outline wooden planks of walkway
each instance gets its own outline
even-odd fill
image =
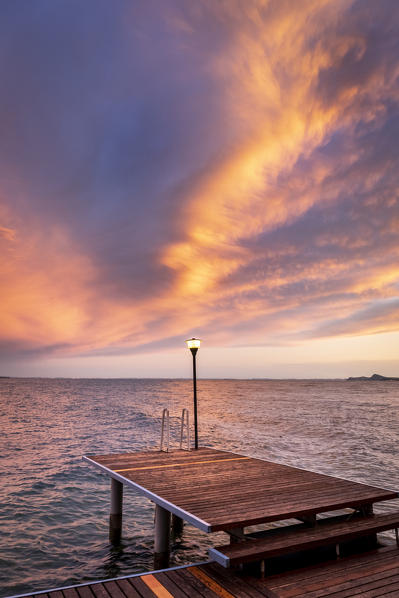
[[[89,462],[123,483],[131,486],[161,506],[203,530],[211,532],[307,515],[349,507],[358,507],[396,498],[398,493],[300,469],[232,453],[206,448],[201,448],[195,451],[174,451],[167,453],[153,451],[112,455],[93,455],[84,458]]]
[[[259,580],[253,580],[253,587],[259,588],[266,587],[270,593],[268,598],[329,598],[375,598],[379,597],[392,598],[399,598],[399,549],[384,548],[379,550],[346,558],[332,563],[315,566],[270,577],[263,582]]]
[[[269,577],[264,580],[240,575],[232,570],[227,570],[214,563],[190,566],[112,580],[92,583],[31,594],[28,598],[322,598],[375,598],[380,597],[399,598],[399,550],[395,547],[381,549],[353,557],[349,557],[336,562],[309,567]]]

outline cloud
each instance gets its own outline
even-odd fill
[[[0,7],[0,127],[0,212],[1,272],[5,284],[1,293],[3,354],[115,354],[166,346],[195,329],[214,344],[293,343],[317,335],[367,334],[396,329],[396,310],[389,308],[398,295],[398,207],[399,71],[397,66],[399,10],[395,2],[304,1],[299,4],[288,2],[150,2],[143,4],[96,2],[54,2],[39,0],[20,9],[8,2]]]
[[[351,313],[349,317],[334,319],[325,323],[310,334],[314,336],[320,337],[325,336],[367,334],[378,334],[395,331],[399,330],[399,298],[393,298],[391,299],[376,301],[368,306],[354,313]]]
[[[0,237],[5,240],[8,241],[13,241],[15,238],[15,230],[11,229],[12,228],[0,227]]]

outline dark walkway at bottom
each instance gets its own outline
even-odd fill
[[[263,580],[238,574],[230,569],[225,569],[214,563],[168,570],[78,586],[33,594],[31,598],[198,598],[302,598],[319,598],[323,597],[338,598],[373,598],[378,597],[399,598],[399,550],[395,547],[389,547],[335,561],[267,577]]]

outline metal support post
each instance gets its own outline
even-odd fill
[[[155,530],[154,553],[154,569],[161,569],[169,567],[170,541],[170,531],[171,521],[170,512],[158,505],[155,506]]]
[[[373,504],[365,504],[367,505],[362,505],[359,509],[360,514],[365,517],[368,516],[372,515],[374,511],[373,506]]]
[[[312,514],[306,515],[301,515],[301,516],[297,518],[302,521],[304,523],[309,527],[315,527],[317,522],[317,519],[316,514]]]
[[[231,528],[227,530],[228,535],[229,533],[230,539],[230,544],[238,543],[239,542],[245,539],[244,531],[244,527],[234,527],[236,528]]]
[[[184,524],[184,520],[178,516],[174,514],[172,514],[172,523],[171,527],[172,531],[172,539],[174,540],[177,538],[181,538],[183,534]]]
[[[122,530],[122,519],[123,497],[123,484],[114,478],[111,478],[111,500],[109,524],[109,539],[112,544],[119,544],[120,542]]]

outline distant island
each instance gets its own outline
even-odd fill
[[[346,379],[349,381],[399,381],[399,377],[387,377],[382,375],[376,374],[371,375],[373,376],[368,377],[364,376],[358,377],[350,377]]]

